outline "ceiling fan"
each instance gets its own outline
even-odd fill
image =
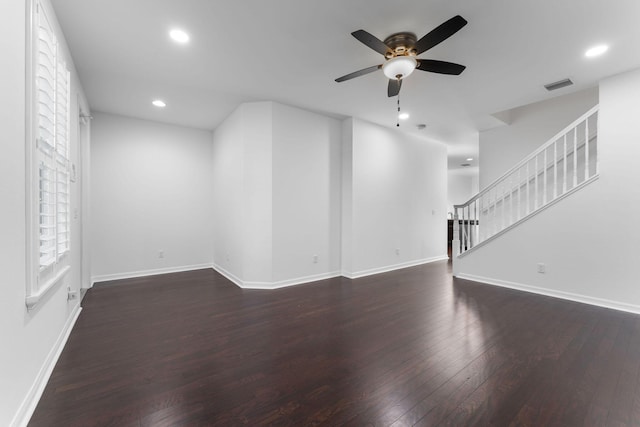
[[[383,41],[364,30],[359,30],[351,33],[354,37],[367,46],[385,57],[385,63],[359,70],[335,79],[336,82],[341,82],[365,75],[380,69],[389,78],[388,91],[388,96],[392,97],[399,94],[403,79],[417,69],[423,71],[432,72],[441,74],[458,75],[462,73],[466,67],[459,64],[443,61],[417,58],[417,56],[447,39],[466,25],[467,21],[458,14],[442,24],[418,40],[415,34],[408,32],[403,32],[392,34]]]

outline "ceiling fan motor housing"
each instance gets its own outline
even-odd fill
[[[395,33],[391,35],[384,40],[384,44],[388,46],[391,50],[384,56],[389,59],[399,56],[409,56],[407,55],[415,56],[416,52],[415,45],[417,41],[417,37],[414,33],[406,32],[402,32],[398,33]]]

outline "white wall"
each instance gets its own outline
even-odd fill
[[[278,282],[306,278],[310,279],[326,275],[340,275],[340,186],[341,124],[338,120],[274,102],[273,107],[273,281]]]
[[[455,169],[453,170],[449,170],[447,174],[448,181],[447,182],[447,212],[453,214],[454,210],[453,206],[465,203],[478,193],[478,177],[477,173],[470,173],[464,170]]]
[[[211,157],[212,153],[211,132],[181,127],[102,113],[95,113],[92,125],[91,174],[92,196],[91,204],[92,266],[93,281],[98,281],[200,267],[210,266],[213,254],[212,233]],[[163,251],[165,257],[159,258],[159,251]]]
[[[634,188],[640,177],[637,161],[640,156],[640,129],[637,124],[640,113],[640,69],[604,80],[600,86],[600,104],[598,145],[600,178],[583,189],[538,214],[521,225],[456,261],[456,269],[460,272],[459,276],[532,291],[636,312],[640,312],[640,290],[637,273],[633,267],[638,261],[638,243],[640,232],[635,225],[636,218],[640,217],[640,195]],[[546,274],[537,273],[537,263],[547,264]]]
[[[242,118],[241,126],[243,135],[244,175],[242,222],[243,233],[239,236],[243,238],[243,283],[271,283],[273,279],[273,167],[272,163],[273,143],[273,120],[272,116],[273,102],[261,102],[259,103],[248,103],[241,106]]]
[[[360,120],[353,119],[346,122],[345,126],[351,126],[352,136],[345,141],[351,148],[352,168],[343,168],[343,188],[348,188],[351,193],[351,199],[343,199],[343,208],[351,212],[349,243],[343,245],[343,250],[351,250],[350,259],[343,267],[343,275],[353,277],[425,262],[431,260],[446,258],[447,154],[445,146]],[[349,253],[342,253],[342,259],[349,257]],[[350,264],[350,270],[344,270]]]
[[[69,256],[71,269],[67,276],[30,311],[26,310],[26,192],[25,146],[34,142],[25,140],[26,117],[25,112],[26,87],[25,78],[29,73],[25,66],[27,1],[19,0],[8,0],[3,3],[0,18],[0,51],[6,64],[12,65],[0,68],[0,91],[3,101],[0,107],[0,125],[3,135],[3,154],[0,158],[0,196],[3,202],[0,211],[0,221],[5,224],[0,241],[0,287],[2,294],[0,301],[0,336],[2,343],[0,354],[0,426],[25,425],[32,412],[79,311],[79,300],[67,300],[67,286],[74,292],[80,289],[80,266],[78,262],[81,250],[78,239],[80,211],[80,178],[71,184],[71,209],[78,209],[78,219],[72,219],[72,244]],[[86,102],[61,32],[56,22],[52,20],[72,75],[71,98],[71,159],[79,166],[79,150],[77,136],[77,118],[78,100],[86,109]],[[44,3],[50,17],[54,16],[49,3]]]
[[[340,194],[340,124],[337,120],[273,102],[244,103],[214,131],[213,163],[214,229],[214,266],[241,286],[257,288],[271,288],[335,275],[339,272]],[[318,262],[313,262],[313,255],[318,255]]]
[[[517,163],[598,103],[598,88],[591,88],[571,94],[516,108],[510,111],[511,124],[480,132],[479,137],[479,143],[480,189],[484,188],[507,171]]]
[[[214,247],[213,263],[215,268],[241,286],[248,282],[264,283],[267,288],[272,280],[272,140],[272,102],[258,102],[242,104],[216,129],[213,135],[212,183],[211,188],[214,201],[212,242]]]
[[[242,107],[232,113],[224,122],[217,127],[213,135],[212,172],[212,194],[214,202],[212,210],[212,226],[213,262],[218,270],[224,271],[227,275],[231,275],[235,282],[242,282],[244,276],[243,267],[244,230],[243,226],[244,198],[244,135],[242,129]]]

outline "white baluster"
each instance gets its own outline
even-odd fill
[[[595,154],[595,174],[598,174],[599,163],[598,158],[598,151],[596,151]],[[598,111],[594,112],[593,116],[596,121],[595,120],[596,132],[596,137],[598,137]]]
[[[514,221],[514,211],[513,196],[514,190],[513,186],[514,174],[511,174],[509,178],[509,188],[510,188],[509,192],[510,204],[509,225],[511,225]]]
[[[577,185],[577,143],[578,139],[577,137],[577,133],[578,127],[574,128],[574,134],[573,155],[573,187],[574,189]]]
[[[588,126],[589,122],[588,116],[585,122],[585,182],[589,177],[589,130]]]
[[[555,140],[553,144],[553,159],[554,167],[553,186],[553,199],[555,200],[557,197],[557,140]]]
[[[562,194],[566,193],[567,189],[567,138],[567,134],[565,134],[563,138],[563,170],[563,183]]]
[[[529,214],[530,212],[530,170],[529,166],[530,162],[529,160],[526,165],[526,209],[525,216]]]
[[[521,197],[521,188],[523,184],[522,182],[521,175],[522,167],[518,168],[518,181],[517,179],[518,186],[517,193],[518,191],[517,212],[516,217],[516,221],[520,220],[521,210],[521,202],[522,204]]]
[[[498,190],[497,185],[494,189],[494,195],[495,193],[493,208],[494,206],[493,215],[493,225],[494,223],[493,231],[492,235],[494,235],[499,231],[498,228],[498,206]]]
[[[496,228],[496,233],[500,232],[504,227],[504,189],[500,187],[501,183],[496,186],[496,201],[497,199],[496,208],[497,220],[496,224],[497,230]],[[498,202],[498,198],[501,200]]]
[[[474,206],[476,223],[475,224],[475,244],[477,245],[479,242],[479,237],[480,239],[479,232],[480,223],[479,212],[479,199],[476,199]]]
[[[473,245],[472,242],[473,242],[471,232],[472,234],[472,230],[470,226],[471,220],[471,216],[472,212],[471,208],[471,204],[467,205],[467,215],[466,222],[467,220],[466,227],[467,249],[471,249]]]
[[[548,163],[547,154],[547,148],[544,149],[543,164],[543,186],[544,184],[543,191],[543,201],[542,206],[546,205],[547,201],[547,167]]]
[[[492,198],[491,203],[492,210],[491,211],[491,232],[488,236],[492,236],[497,233],[496,232],[496,204],[498,201],[498,194],[496,189],[492,188],[490,192],[490,193],[494,193],[497,195],[496,196]]]
[[[535,175],[534,186],[535,186],[534,191],[534,211],[537,210],[538,206],[538,178],[539,174],[538,167],[538,155],[535,156],[534,171]]]

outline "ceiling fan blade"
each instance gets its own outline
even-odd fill
[[[455,75],[459,75],[465,70],[466,66],[454,63],[444,61],[423,59],[418,59],[419,65],[415,68],[423,71],[432,72],[442,74]]]
[[[466,25],[467,21],[459,15],[456,15],[433,30],[420,39],[415,46],[417,56],[418,55],[442,42],[454,34]]]
[[[402,80],[395,80],[389,79],[388,90],[388,97],[392,97],[398,95],[400,91],[402,84]]]
[[[375,71],[381,68],[383,66],[381,65],[376,65],[378,66],[374,66],[359,70],[335,79],[336,82],[341,82],[362,76]]]
[[[361,29],[351,33],[354,37],[367,46],[377,52],[384,56],[392,50],[383,42],[371,34],[366,31]]]

